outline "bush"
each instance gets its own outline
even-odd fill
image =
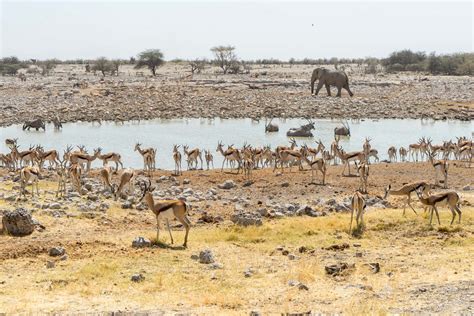
[[[3,75],[15,75],[19,69],[23,68],[27,68],[27,64],[24,62],[20,61],[17,57],[13,56],[9,57],[1,58],[0,63],[0,74]]]

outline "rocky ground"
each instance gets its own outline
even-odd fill
[[[242,118],[281,117],[288,118],[301,117],[324,118],[421,118],[470,120],[474,118],[474,78],[468,77],[433,76],[421,74],[382,74],[372,75],[364,74],[364,66],[351,65],[344,68],[349,75],[354,98],[350,98],[344,90],[342,99],[334,97],[336,92],[333,88],[333,97],[327,97],[322,90],[318,96],[310,96],[309,81],[311,72],[314,67],[309,65],[253,65],[249,75],[221,75],[216,68],[208,68],[201,74],[191,75],[189,69],[183,64],[169,63],[159,69],[159,75],[153,78],[141,75],[130,66],[122,66],[120,76],[104,77],[85,74],[83,65],[59,65],[49,77],[29,75],[25,83],[14,77],[0,77],[1,109],[0,126],[19,123],[36,118],[51,119],[57,115],[65,122],[104,120],[113,120],[117,121],[159,118],[196,118],[201,117]],[[73,88],[73,83],[88,82],[88,88]]]
[[[365,234],[357,238],[348,234],[350,214],[347,210],[348,198],[358,185],[358,177],[341,177],[341,166],[329,166],[326,186],[310,184],[310,172],[274,173],[269,169],[255,171],[251,183],[242,176],[220,171],[190,171],[177,178],[168,171],[155,172],[153,179],[156,198],[181,198],[191,205],[190,218],[193,224],[187,249],[180,248],[184,235],[180,226],[173,222],[173,236],[177,245],[169,246],[169,234],[161,230],[160,242],[155,241],[155,219],[146,206],[138,202],[138,189],[130,196],[115,202],[97,179],[95,170],[85,181],[83,196],[70,191],[64,199],[55,199],[55,177],[45,172],[40,184],[41,197],[26,201],[17,201],[17,174],[0,171],[0,208],[5,217],[9,210],[24,208],[40,223],[33,234],[25,237],[0,236],[0,312],[55,312],[75,310],[83,312],[142,311],[152,314],[165,312],[218,313],[249,313],[253,311],[265,313],[299,312],[352,313],[473,313],[474,287],[472,257],[474,246],[474,170],[453,162],[450,167],[449,186],[461,194],[462,224],[449,226],[450,214],[444,206],[441,210],[441,225],[429,226],[427,217],[417,203],[418,216],[408,209],[406,218],[401,215],[403,200],[395,197],[382,200],[383,188],[390,182],[394,188],[418,179],[433,180],[433,169],[428,163],[382,163],[371,166]]]

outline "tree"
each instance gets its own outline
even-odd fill
[[[112,70],[112,65],[108,59],[104,57],[99,57],[95,62],[92,68],[92,70],[101,72],[103,76],[105,76],[105,72],[108,72]]]
[[[163,55],[159,49],[150,49],[140,53],[138,56],[138,60],[135,66],[135,69],[139,69],[145,67],[146,67],[152,72],[153,76],[156,76],[156,68],[161,66],[164,62]]]
[[[237,58],[234,52],[235,48],[234,46],[218,46],[211,48],[211,50],[215,57],[214,63],[217,65],[222,69],[224,74],[228,73],[229,68],[237,62]]]
[[[194,74],[195,72],[200,73],[205,68],[206,60],[202,59],[198,59],[194,60],[188,61],[191,68],[191,73]]]
[[[42,71],[42,75],[45,76],[49,75],[50,71],[55,68],[59,61],[55,59],[49,59],[51,60],[47,60],[39,62],[39,65]]]
[[[116,59],[111,61],[111,66],[113,73],[114,71],[117,77],[119,74],[119,68],[122,63],[122,61],[118,59]]]

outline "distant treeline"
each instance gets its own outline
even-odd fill
[[[364,58],[324,58],[312,59],[308,58],[300,59],[291,58],[287,61],[272,58],[243,61],[237,59],[232,46],[221,46],[211,49],[216,58],[212,60],[201,59],[191,60],[174,59],[169,62],[186,63],[190,65],[190,70],[199,72],[207,66],[214,64],[222,68],[224,73],[237,73],[250,70],[251,65],[280,65],[284,64],[297,65],[333,65],[352,64],[365,65],[366,73],[387,72],[402,72],[406,71],[430,73],[437,75],[474,75],[474,53],[459,53],[439,55],[435,53],[415,52],[408,50],[397,51],[382,59],[370,57]],[[158,50],[149,50],[147,55],[125,59],[113,59],[109,60],[103,57],[96,59],[84,59],[62,60],[55,59],[45,60],[20,60],[15,57],[8,57],[0,59],[0,75],[15,75],[20,68],[27,68],[32,72],[38,72],[46,76],[58,64],[72,64],[85,65],[87,71],[92,70],[101,71],[105,76],[105,72],[117,73],[120,65],[140,65],[145,57],[145,64],[150,68],[150,60],[154,64],[153,68],[158,67],[164,62],[162,53]],[[216,49],[220,49],[220,54],[216,53]],[[224,56],[222,52],[229,54]]]

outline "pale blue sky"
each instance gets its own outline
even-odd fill
[[[286,59],[293,58],[364,57],[369,56],[384,57],[394,50],[409,49],[440,53],[473,52],[473,2],[446,2],[369,2],[363,1],[339,2],[272,2],[268,1],[246,2],[217,2],[91,1],[21,1],[1,0],[1,52],[2,56],[16,55],[21,58],[58,58],[62,59],[107,57],[112,58],[128,58],[145,49],[158,48],[162,50],[166,59],[211,57],[210,47],[221,44],[231,44],[236,46],[238,56],[243,59],[273,58]]]

